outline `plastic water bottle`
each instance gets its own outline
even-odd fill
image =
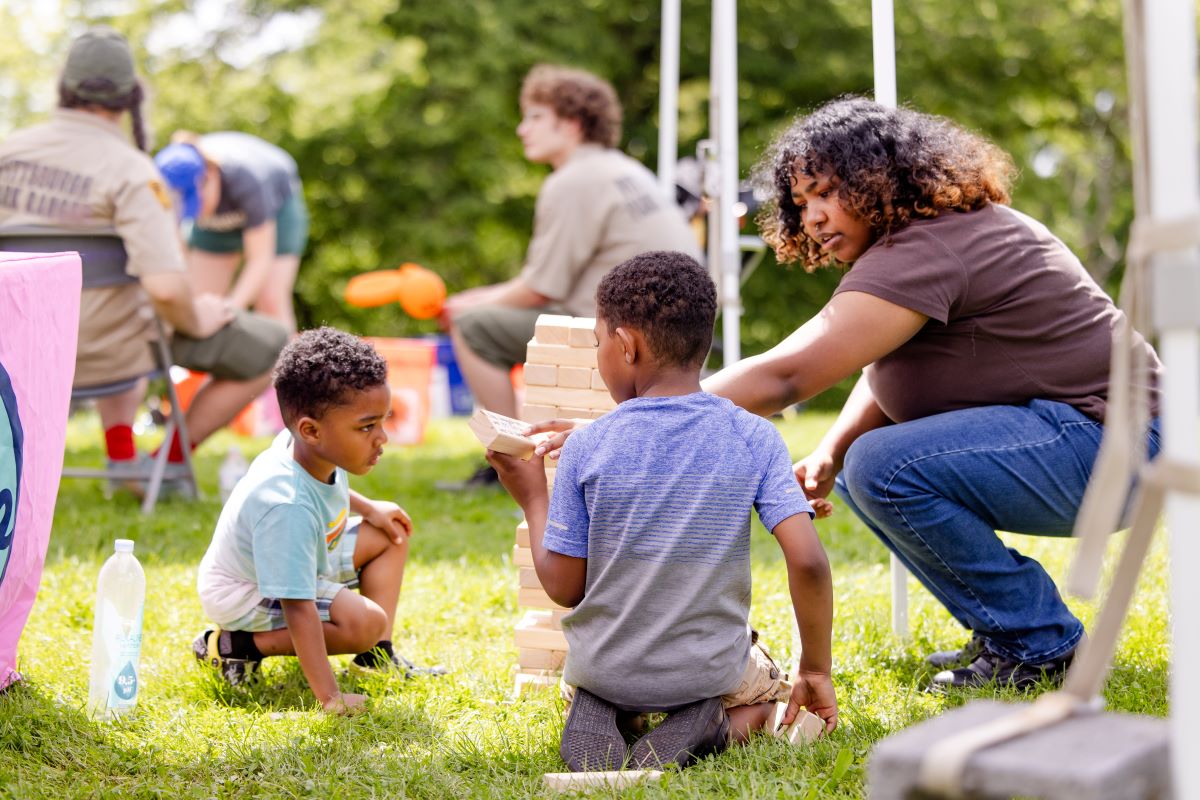
[[[218,470],[218,477],[220,494],[223,502],[227,501],[237,483],[246,473],[248,469],[247,463],[240,449],[236,446],[231,446],[228,451]]]
[[[114,552],[101,567],[97,583],[91,671],[89,684],[88,711],[94,717],[109,719],[130,711],[135,706],[139,687],[138,665],[142,639],[142,627],[145,592],[145,577],[141,565],[133,554],[134,541],[126,539],[116,539]]]

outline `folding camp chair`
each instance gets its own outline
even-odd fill
[[[184,414],[169,374],[171,359],[166,332],[156,313],[153,318],[154,337],[149,343],[157,366],[148,373],[109,383],[72,389],[72,403],[116,395],[128,390],[144,377],[164,377],[170,409],[165,425],[164,444],[148,466],[138,464],[101,469],[63,468],[62,477],[147,482],[141,510],[148,515],[155,507],[164,479],[181,480],[193,497],[198,495]],[[18,230],[0,231],[0,251],[39,253],[77,251],[81,255],[83,291],[137,283],[138,279],[125,273],[127,256],[122,240],[114,235],[66,232],[45,228],[23,228]],[[180,437],[184,459],[182,464],[168,463],[169,444],[177,430]]]

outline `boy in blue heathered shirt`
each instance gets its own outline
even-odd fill
[[[377,462],[388,437],[381,427],[391,408],[386,363],[367,342],[331,327],[303,332],[282,351],[275,368],[274,384],[287,430],[256,458],[223,509],[196,580],[203,608],[218,626],[199,635],[192,646],[197,660],[216,667],[231,684],[243,682],[266,656],[295,655],[316,698],[327,712],[346,713],[362,709],[365,696],[341,692],[326,655],[356,652],[351,666],[366,670],[395,670],[401,674],[441,672],[418,668],[392,651],[391,634],[412,531],[410,516],[396,503],[372,500],[348,489],[348,474],[365,475]]]
[[[764,727],[777,700],[789,700],[784,722],[790,723],[803,705],[834,729],[838,712],[831,676],[832,589],[828,563],[810,518],[813,510],[793,474],[786,446],[772,424],[701,390],[698,376],[710,344],[717,305],[710,276],[690,256],[654,251],[620,264],[605,277],[597,289],[598,369],[619,407],[590,425],[574,430],[562,449],[552,498],[548,496],[540,457],[526,462],[489,452],[503,483],[527,514],[536,573],[550,598],[574,609],[561,623],[570,646],[563,683],[575,689],[560,748],[571,769],[619,769],[627,762],[642,768],[673,761],[684,765]],[[751,593],[749,523],[751,506],[782,547],[803,648],[798,670],[791,684],[757,642],[748,622]],[[645,711],[668,711],[666,719],[626,750],[620,722]],[[561,422],[536,425],[532,431],[562,429]]]

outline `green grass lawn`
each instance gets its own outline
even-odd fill
[[[205,623],[194,588],[196,570],[219,512],[215,472],[227,446],[236,441],[250,457],[267,445],[267,439],[239,440],[222,433],[197,453],[205,500],[166,500],[151,518],[143,518],[131,496],[105,499],[97,481],[66,481],[61,488],[39,596],[20,643],[19,667],[28,680],[0,696],[0,797],[512,797],[543,796],[541,773],[565,769],[557,754],[562,709],[554,691],[512,696],[517,573],[510,561],[517,507],[500,491],[451,496],[434,490],[434,480],[465,476],[481,455],[462,419],[433,422],[423,446],[390,449],[376,469],[353,485],[368,496],[398,499],[417,525],[394,637],[398,650],[420,662],[445,664],[452,672],[443,678],[340,678],[343,688],[371,695],[372,711],[356,718],[330,718],[319,711],[293,658],[271,659],[264,668],[265,680],[249,689],[231,689],[193,661],[189,644]],[[833,566],[837,605],[833,645],[841,724],[835,733],[809,747],[793,748],[765,737],[647,786],[621,792],[626,797],[864,797],[866,757],[876,740],[973,697],[1018,698],[1004,691],[945,696],[925,692],[931,674],[921,661],[926,652],[963,643],[964,633],[930,596],[910,581],[912,632],[903,642],[890,633],[888,557],[869,532],[839,505],[833,518],[817,523]],[[93,723],[83,714],[89,665],[95,579],[116,538],[133,538],[148,581],[137,713],[117,723]],[[1159,715],[1166,714],[1167,639],[1165,547],[1159,539],[1146,570],[1106,693],[1110,708]],[[752,554],[755,586],[752,619],[774,653],[791,661],[793,627],[784,568],[776,545],[756,522]],[[1053,576],[1065,576],[1073,549],[1071,542],[1012,536],[1009,543],[1042,560]],[[828,415],[806,414],[780,424],[794,456],[806,453],[832,419]],[[72,423],[68,460],[101,460],[95,421],[82,416]],[[1095,607],[1071,601],[1088,623]],[[339,673],[348,657],[334,658]]]

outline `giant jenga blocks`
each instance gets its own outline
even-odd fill
[[[527,345],[527,360],[524,367],[525,401],[520,414],[522,421],[530,423],[555,418],[595,419],[616,407],[596,369],[598,344],[594,329],[595,319],[542,314],[536,322],[534,339]],[[567,653],[567,643],[561,627],[561,618],[571,610],[557,605],[544,591],[534,569],[527,524],[523,521],[517,528],[513,561],[518,570],[518,606],[525,611],[516,626],[514,637],[518,651],[517,692],[530,687],[556,685]],[[553,489],[555,462],[547,460],[547,482]]]

